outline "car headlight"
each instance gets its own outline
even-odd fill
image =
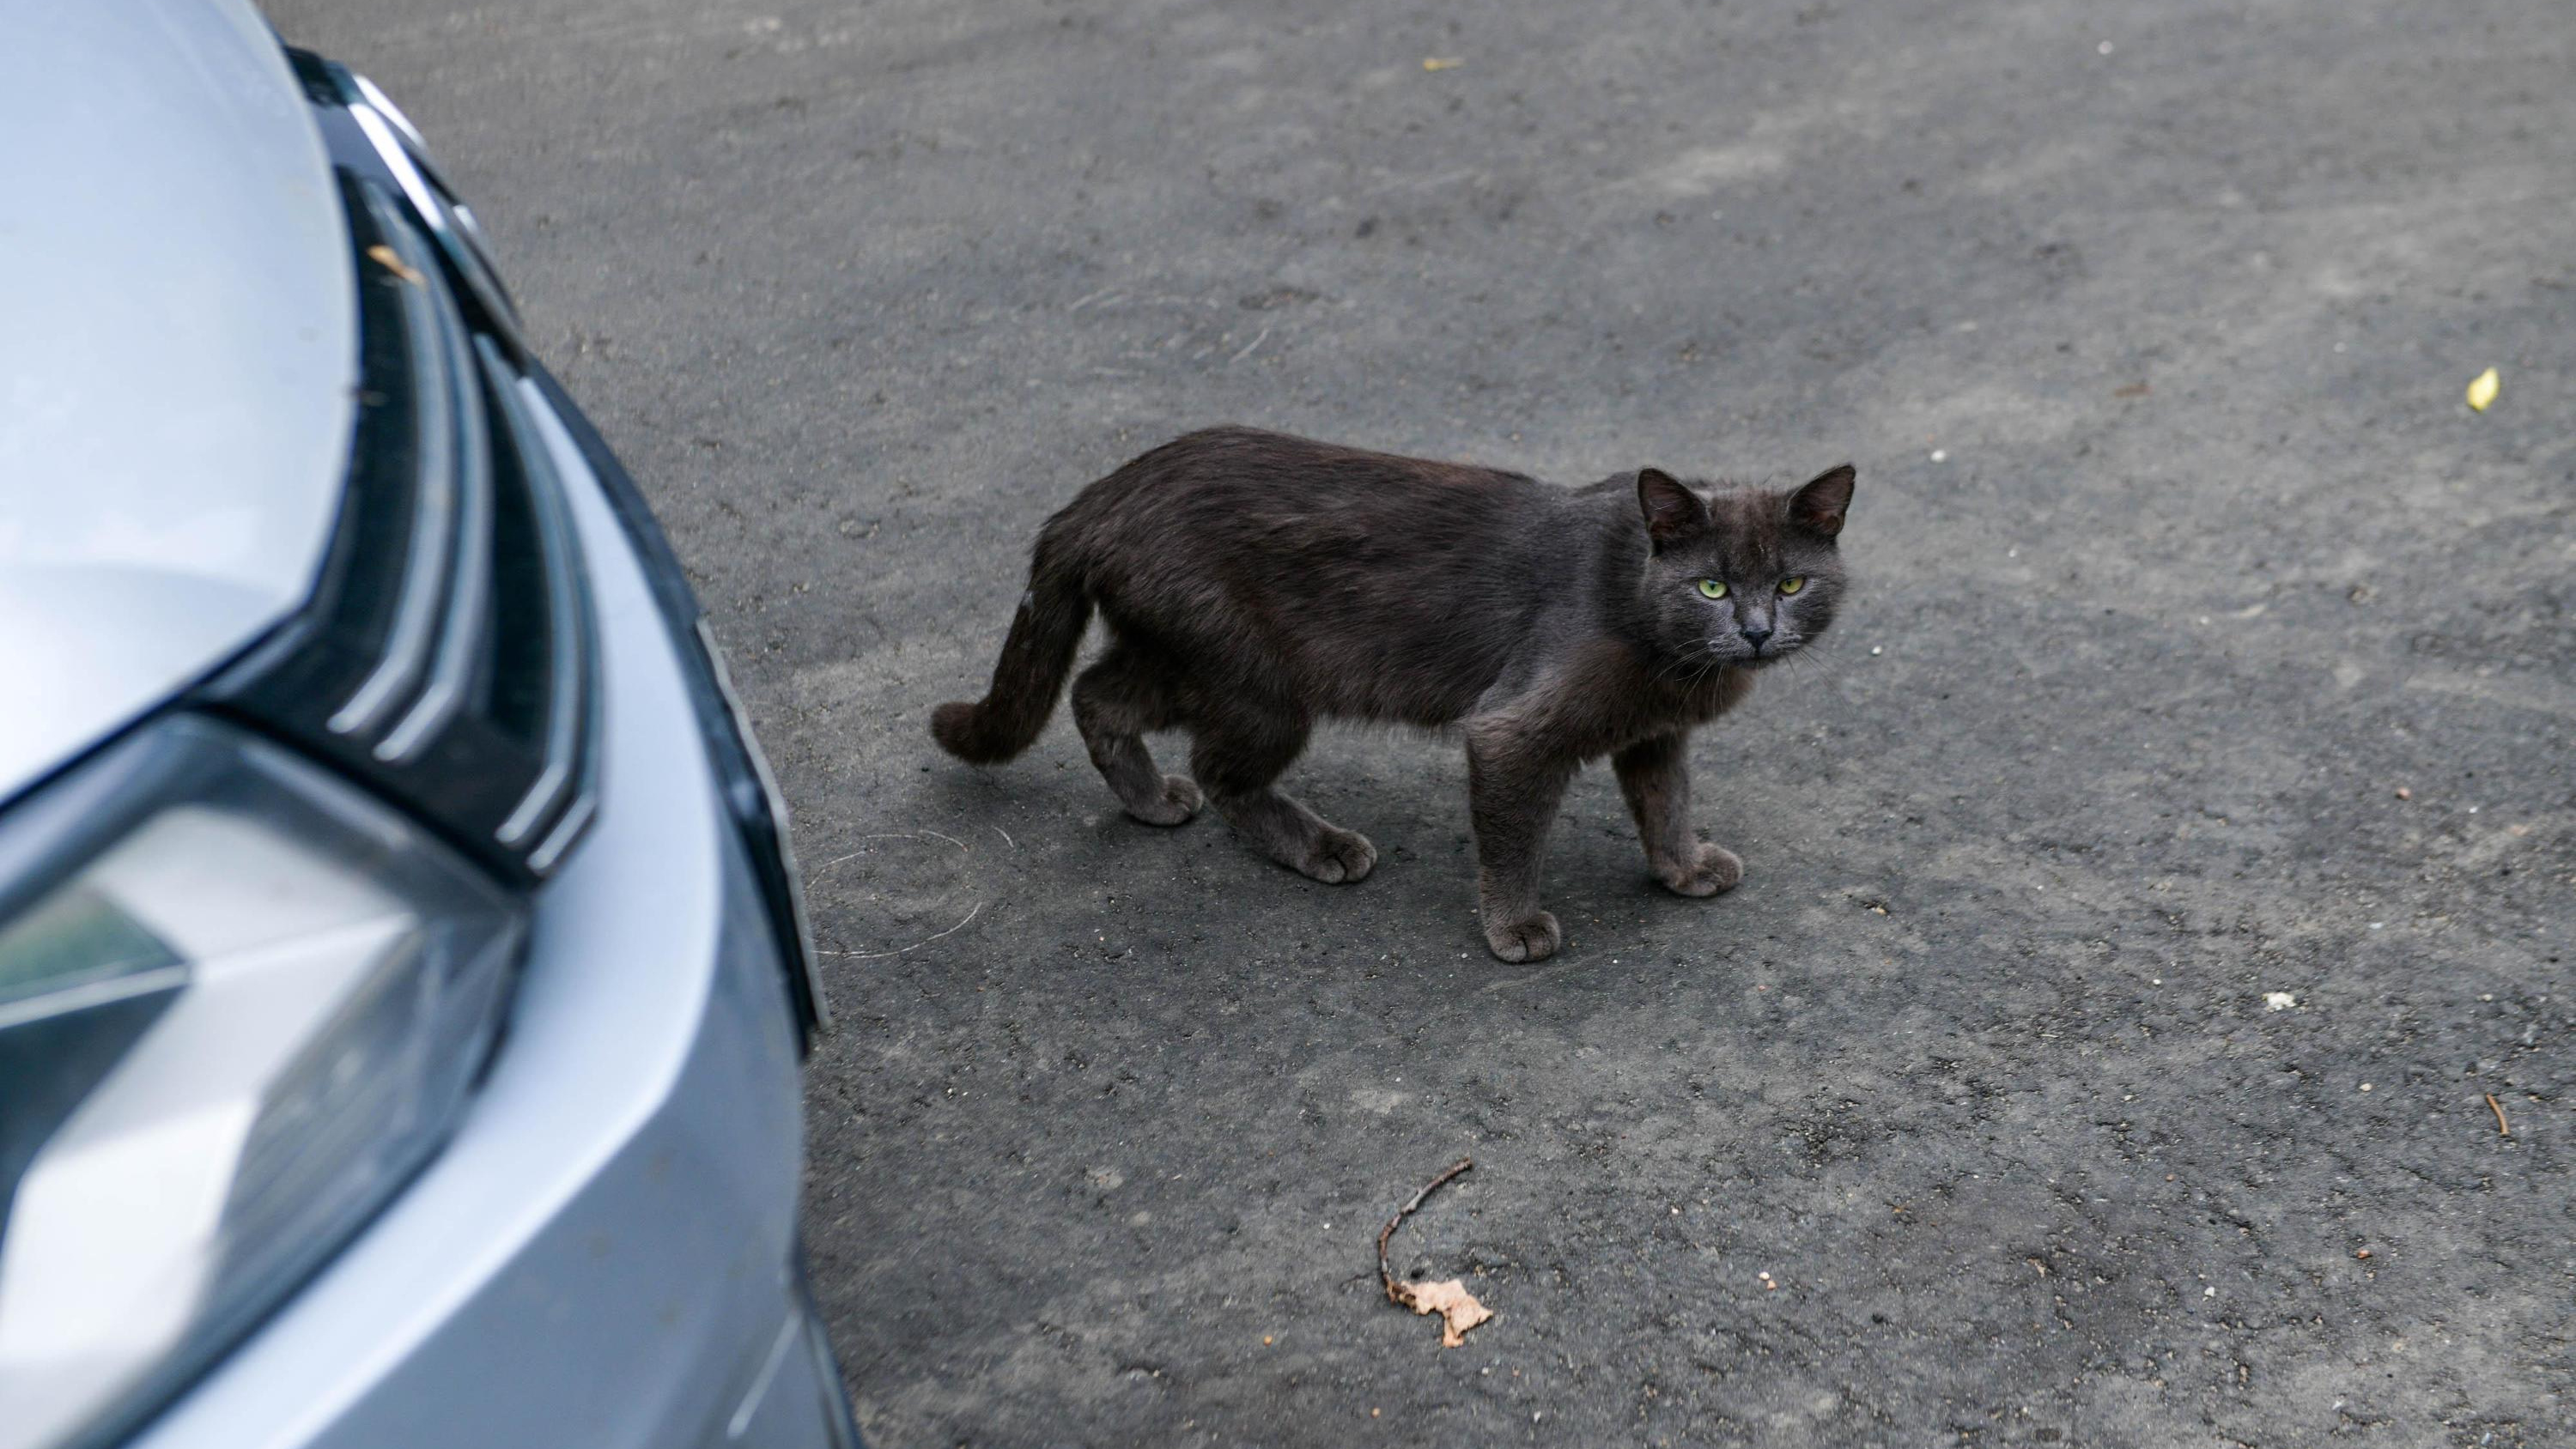
[[[494,1042],[527,929],[522,899],[376,798],[252,734],[211,719],[179,714],[143,729],[12,810],[0,840],[0,1399],[0,1449],[33,1449],[120,1433],[304,1278],[425,1161],[449,1130]]]

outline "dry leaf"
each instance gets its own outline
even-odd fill
[[[1436,72],[1460,66],[1465,62],[1459,58],[1434,57],[1425,59],[1422,63],[1422,68],[1427,72]]]
[[[1393,1296],[1420,1315],[1440,1314],[1444,1319],[1442,1342],[1444,1347],[1462,1347],[1464,1333],[1490,1319],[1494,1315],[1466,1291],[1461,1280],[1453,1279],[1420,1284],[1397,1279],[1392,1285]]]
[[[407,264],[392,247],[382,244],[376,244],[367,248],[367,256],[403,281],[419,285],[424,279],[423,275],[416,269]]]
[[[2482,413],[2493,402],[2499,391],[2500,381],[2497,369],[2490,367],[2478,376],[2468,387],[2466,395],[2467,404],[2474,410]]]

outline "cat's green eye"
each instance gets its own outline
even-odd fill
[[[1696,582],[1700,595],[1712,600],[1724,599],[1728,594],[1727,584],[1714,579],[1704,578]]]
[[[1780,593],[1784,595],[1793,595],[1797,593],[1804,587],[1806,580],[1801,576],[1792,576],[1780,580],[1777,586]]]

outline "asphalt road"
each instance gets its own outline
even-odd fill
[[[710,604],[795,809],[841,1027],[813,1061],[808,1237],[863,1422],[879,1446],[1540,1444],[2248,1446],[2576,1445],[2576,441],[2575,19],[2562,0],[2239,0],[2108,7],[2063,0],[1110,4],[1079,0],[443,5],[417,0],[290,0],[279,27],[376,76],[423,124],[492,230],[542,346],[643,481]],[[1383,852],[1364,885],[1320,887],[1246,854],[1213,817],[1171,834],[1125,822],[1062,719],[1023,762],[981,773],[939,757],[922,730],[930,704],[979,691],[1039,520],[1085,482],[1169,434],[1228,419],[1583,480],[1636,465],[1784,480],[1856,460],[1855,599],[1816,667],[1780,671],[1696,749],[1703,827],[1747,859],[1744,887],[1710,903],[1653,890],[1606,770],[1570,795],[1550,871],[1568,949],[1540,967],[1501,967],[1475,935],[1462,763],[1452,743],[1359,733],[1321,739],[1292,786]],[[1459,1155],[1477,1162],[1397,1239],[1399,1266],[1459,1276],[1499,1315],[1455,1351],[1379,1295],[1370,1240],[1392,1207]],[[2461,395],[2491,364],[2504,386],[2483,417]]]

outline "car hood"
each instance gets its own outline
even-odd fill
[[[0,135],[18,138],[0,194],[0,252],[11,272],[0,340],[0,800],[5,800],[198,678],[269,628],[309,594],[343,490],[356,380],[355,287],[345,225],[319,132],[273,33],[240,0],[87,0],[18,10],[0,52]]]

